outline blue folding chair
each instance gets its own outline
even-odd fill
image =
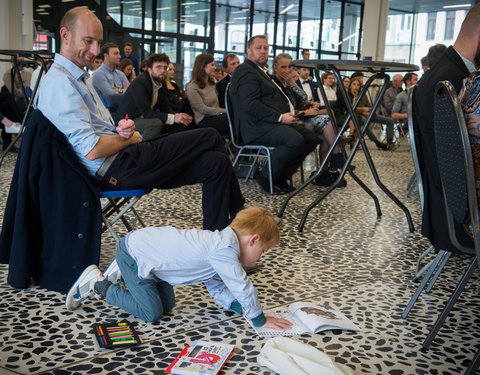
[[[112,226],[120,219],[128,231],[133,231],[133,226],[128,220],[125,214],[129,211],[131,211],[138,221],[141,226],[145,228],[145,224],[135,209],[134,206],[142,196],[150,193],[153,189],[150,188],[146,189],[123,190],[103,191],[98,191],[98,197],[107,199],[106,203],[102,205],[102,220],[103,222],[102,233],[108,229],[118,244],[120,238]]]

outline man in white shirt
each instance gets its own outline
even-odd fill
[[[93,79],[92,81],[93,85],[100,97],[104,95],[108,96],[113,95],[123,94],[130,84],[124,73],[120,71],[116,68],[120,62],[121,57],[119,49],[114,43],[105,43],[100,50],[100,54],[104,60],[101,66],[97,69],[93,75]]]

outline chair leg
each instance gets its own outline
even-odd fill
[[[477,261],[475,256],[460,281],[448,301],[427,337],[422,345],[427,350],[434,339],[440,328],[443,324],[466,284],[477,267]]]
[[[465,375],[473,375],[477,372],[476,371],[480,366],[480,348],[475,355],[469,367],[465,373]]]
[[[412,281],[416,281],[416,279],[418,279],[428,267],[431,263],[431,262],[424,266],[420,272],[419,273],[420,262],[430,253],[434,250],[434,247],[432,246],[431,245],[428,249],[423,252],[417,260],[416,272],[417,272],[416,276],[414,277]]]
[[[402,314],[402,318],[405,319],[408,315],[411,309],[416,302],[423,289],[424,289],[427,283],[434,271],[438,264],[442,258],[442,257],[439,252],[431,265],[428,270],[426,275],[423,278],[420,284],[417,288],[410,300],[407,306]]]
[[[415,187],[417,178],[416,177],[416,173],[414,172],[408,184],[407,185],[407,197],[411,197],[410,196],[413,191],[414,187]]]
[[[426,293],[430,293],[430,292],[438,277],[441,272],[445,266],[448,260],[451,255],[451,252],[445,252],[444,256],[441,263],[437,269],[436,273],[435,274],[431,280],[429,284],[425,290]]]

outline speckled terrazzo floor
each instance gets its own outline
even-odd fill
[[[401,314],[417,284],[412,282],[416,258],[430,244],[419,234],[420,214],[418,195],[415,191],[410,198],[406,198],[406,186],[413,172],[413,168],[407,139],[403,139],[400,148],[393,152],[378,151],[369,143],[374,161],[382,181],[410,210],[417,230],[410,234],[403,212],[388,199],[375,184],[362,153],[356,155],[354,162],[358,176],[378,195],[383,213],[378,219],[373,202],[348,176],[348,187],[335,191],[310,213],[303,232],[299,234],[297,227],[304,208],[312,201],[321,188],[312,185],[290,202],[285,213],[280,244],[262,257],[260,270],[251,275],[265,309],[287,304],[295,301],[331,302],[362,329],[358,332],[328,332],[294,338],[318,348],[354,370],[356,374],[463,374],[480,345],[480,294],[478,271],[474,275],[429,350],[423,349],[421,345],[468,260],[458,257],[450,260],[431,294],[422,294],[406,320],[402,319]],[[220,309],[201,285],[175,288],[178,303],[171,314],[154,323],[145,323],[102,301],[88,301],[79,311],[69,312],[64,309],[64,295],[35,287],[25,290],[14,290],[5,282],[9,266],[0,264],[0,374],[161,374],[183,347],[196,339],[217,340],[236,345],[235,353],[221,374],[273,374],[268,369],[257,364],[256,357],[266,339],[258,338],[245,320],[231,312]],[[200,186],[193,186],[167,191],[155,191],[136,205],[148,225],[159,226],[168,224],[180,227],[201,227]],[[114,321],[122,319],[136,323],[143,343],[139,346],[121,350],[103,350],[98,347],[90,330],[93,323]],[[241,187],[249,205],[259,205],[278,212],[285,196],[274,197],[263,194],[254,182],[242,183]],[[15,161],[15,155],[8,155],[0,170],[0,223],[2,218]],[[106,267],[114,256],[115,243],[108,233],[103,233],[100,268]],[[312,163],[310,159],[305,166],[307,176]],[[299,175],[294,180],[299,185]]]

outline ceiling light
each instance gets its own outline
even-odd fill
[[[200,3],[198,2],[187,2],[180,4],[184,6],[191,5],[195,5]]]
[[[468,4],[463,4],[459,5],[451,5],[441,7],[444,9],[461,8],[464,7],[469,7],[472,5]]]
[[[49,8],[52,6],[49,4],[41,4],[43,5],[39,5],[38,8]]]
[[[197,12],[207,12],[211,10],[209,9],[198,9],[193,11]]]
[[[282,15],[286,13],[290,10],[296,5],[292,4],[290,5],[278,13]]]
[[[172,8],[170,7],[164,7],[162,8],[156,8],[157,11],[162,10],[168,10]]]

